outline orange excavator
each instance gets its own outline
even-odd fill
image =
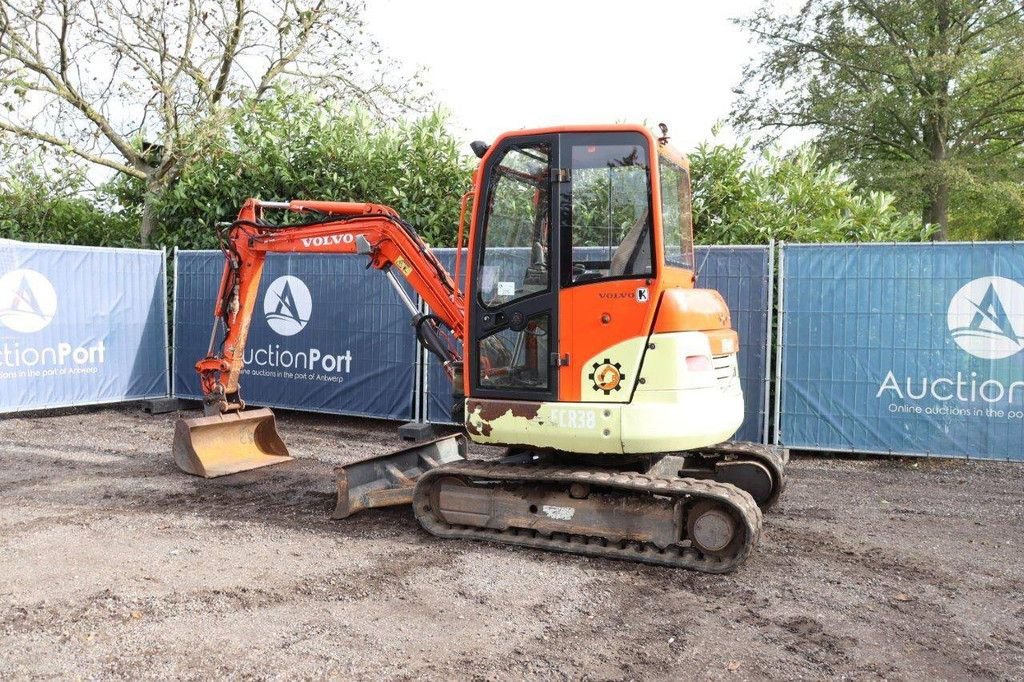
[[[659,138],[640,125],[549,127],[503,134],[491,144],[471,144],[480,161],[471,190],[463,197],[454,277],[450,275],[412,227],[391,208],[378,204],[296,200],[285,203],[248,200],[221,239],[226,262],[214,314],[224,336],[198,364],[207,416],[178,422],[172,451],[180,468],[208,478],[291,460],[269,409],[246,410],[240,392],[244,348],[266,256],[270,253],[356,254],[384,273],[410,313],[418,340],[442,363],[455,388],[454,415],[474,442],[506,447],[504,458],[470,460],[462,433],[340,468],[336,518],[370,507],[409,503],[422,526],[437,537],[474,539],[715,572],[731,571],[749,555],[761,532],[762,512],[782,493],[787,452],[765,445],[728,441],[743,421],[743,403],[737,369],[738,340],[725,302],[716,291],[695,288],[688,161],[669,146],[665,129]],[[421,314],[400,279],[421,296],[432,312]],[[470,217],[465,259],[462,244],[467,213]],[[284,220],[269,220],[275,212],[287,212]]]

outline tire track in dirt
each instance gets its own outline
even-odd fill
[[[458,560],[456,555],[428,554],[415,549],[407,549],[374,558],[369,565],[353,569],[310,574],[273,588],[241,586],[229,589],[203,589],[178,592],[162,597],[124,598],[108,589],[74,600],[50,600],[29,606],[9,606],[0,617],[0,630],[7,636],[41,630],[68,629],[101,629],[113,625],[125,624],[145,616],[149,623],[157,623],[198,614],[223,614],[241,611],[254,611],[284,604],[297,598],[325,603],[390,598],[405,589],[404,584],[409,577],[430,568],[448,569]]]

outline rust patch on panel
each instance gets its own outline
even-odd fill
[[[543,403],[526,401],[491,400],[481,399],[469,399],[466,406],[467,414],[465,425],[468,433],[486,438],[491,436],[493,429],[492,421],[509,417],[517,417],[532,421],[536,421]],[[538,424],[543,423],[537,420]]]
[[[471,414],[477,413],[483,421],[488,422],[510,413],[511,416],[524,418],[528,420],[533,420],[538,416],[542,403],[538,402],[470,399],[467,402],[467,412]]]
[[[465,428],[469,434],[486,437],[490,436],[493,429],[489,423],[481,421],[479,428],[472,419],[467,419],[465,423]]]

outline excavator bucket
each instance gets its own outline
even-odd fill
[[[454,434],[385,455],[369,458],[337,468],[337,503],[332,518],[341,519],[363,509],[406,504],[411,504],[416,481],[425,472],[445,464],[466,459],[467,441],[463,434]]]
[[[178,419],[172,449],[177,466],[187,473],[208,478],[216,477],[293,460],[277,431],[275,415],[268,408],[189,419]]]

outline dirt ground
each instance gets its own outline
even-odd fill
[[[1024,678],[1024,466],[994,463],[793,457],[788,490],[766,520],[761,546],[735,574],[717,576],[477,543],[435,539],[420,529],[408,508],[368,511],[345,521],[332,521],[333,465],[399,446],[394,423],[285,413],[280,430],[300,461],[206,482],[178,472],[168,454],[175,415],[155,417],[129,407],[0,419],[0,677],[306,678],[313,677],[420,679],[516,678],[631,679],[885,678],[902,679]]]

